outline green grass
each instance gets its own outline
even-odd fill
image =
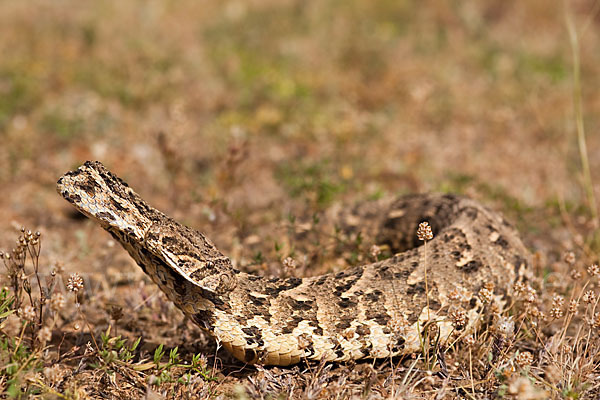
[[[285,162],[280,165],[276,171],[275,174],[278,179],[288,190],[292,197],[302,197],[314,202],[317,207],[324,207],[331,203],[340,194],[348,189],[348,183],[341,178],[332,167],[331,163],[327,161],[322,160],[315,162]]]

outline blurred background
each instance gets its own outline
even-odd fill
[[[523,211],[559,203],[587,208],[577,139],[573,66],[580,53],[583,118],[592,173],[600,167],[599,98],[600,45],[598,3],[583,0],[559,2],[535,1],[326,1],[312,2],[285,0],[223,1],[161,0],[116,2],[41,1],[3,1],[0,13],[0,232],[3,240],[13,236],[13,228],[25,225],[54,235],[51,240],[56,251],[75,239],[66,218],[69,206],[53,192],[58,176],[88,159],[101,160],[158,208],[217,237],[217,242],[231,251],[232,243],[257,242],[252,230],[294,214],[309,215],[335,204],[413,191],[449,191],[466,193],[520,218]],[[573,52],[566,21],[570,14],[581,52]]]
[[[83,306],[66,308],[53,323],[52,346],[42,364],[69,371],[73,386],[93,388],[107,376],[81,367],[87,334],[111,331],[131,341],[143,336],[141,358],[158,347],[178,348],[186,359],[199,352],[223,366],[214,385],[202,384],[211,393],[228,393],[227,382],[247,384],[244,373],[264,383],[265,371],[242,368],[223,353],[215,360],[216,348],[159,291],[108,234],[80,215],[54,191],[58,176],[88,160],[100,160],[153,205],[178,220],[207,234],[239,269],[268,276],[312,275],[374,260],[368,254],[374,238],[341,239],[321,226],[326,210],[384,196],[430,191],[464,193],[503,213],[516,224],[527,246],[536,252],[535,275],[544,279],[546,304],[554,293],[566,293],[573,262],[560,262],[567,250],[580,269],[597,260],[600,239],[593,197],[600,187],[600,1],[584,0],[547,1],[329,0],[144,0],[116,1],[40,0],[0,2],[0,249],[11,249],[22,225],[42,233],[41,275],[55,268],[63,278],[56,291],[64,291],[65,278],[77,271],[86,285],[76,298]],[[104,384],[119,398],[143,396],[151,376],[121,373],[118,378],[136,385]],[[555,362],[560,370],[568,356],[578,372],[583,359],[593,360],[586,341],[580,354],[566,346]],[[579,375],[566,368],[564,386],[557,385],[556,394],[569,385],[595,386],[596,375]],[[447,361],[454,375],[464,375],[471,360],[471,349]],[[350,376],[362,397],[375,378],[369,371]],[[298,388],[310,389],[321,372],[293,375]],[[74,353],[69,362],[54,350],[61,347]],[[386,396],[387,372],[379,377]],[[342,390],[332,389],[330,398],[340,398]],[[547,352],[546,335],[537,344]],[[357,370],[370,369],[370,363],[358,363]],[[24,333],[18,319],[12,331]],[[582,166],[589,161],[590,177]]]

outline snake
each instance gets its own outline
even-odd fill
[[[167,297],[192,321],[242,363],[287,366],[306,360],[340,362],[367,358],[376,359],[423,352],[427,339],[443,346],[455,337],[480,325],[486,302],[480,291],[485,290],[500,304],[505,304],[512,295],[514,284],[526,275],[532,258],[513,225],[500,214],[467,197],[446,193],[418,193],[373,200],[342,207],[335,214],[337,229],[346,236],[361,234],[383,248],[390,248],[389,256],[367,264],[309,277],[266,277],[241,271],[201,232],[181,224],[151,206],[121,179],[98,161],[87,161],[77,169],[65,173],[57,182],[57,192],[80,212],[100,225],[120,244]],[[431,229],[430,235],[420,240],[417,234],[420,225]]]

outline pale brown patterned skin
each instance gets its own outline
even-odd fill
[[[385,260],[335,273],[306,278],[268,279],[239,271],[203,234],[180,224],[149,205],[121,180],[110,172],[99,162],[87,162],[75,171],[68,172],[58,180],[58,192],[81,212],[97,222],[118,241],[177,307],[211,335],[241,361],[269,365],[291,365],[303,359],[338,361],[366,358],[380,358],[420,351],[424,327],[436,323],[442,343],[446,343],[453,330],[448,311],[459,306],[467,311],[467,331],[478,323],[482,305],[477,294],[484,284],[493,284],[499,299],[509,297],[514,283],[526,274],[530,256],[515,230],[499,215],[471,200],[453,195],[421,194],[366,203],[340,212],[338,223],[346,233],[360,232],[397,251],[408,249]],[[433,227],[434,238],[424,246],[416,237],[417,225],[426,220]],[[427,269],[429,311],[425,292],[424,265]],[[451,300],[451,293],[458,289],[463,295],[462,300]]]

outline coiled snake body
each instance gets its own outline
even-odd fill
[[[98,223],[119,242],[175,305],[241,361],[271,365],[290,365],[305,359],[336,361],[366,358],[380,358],[420,351],[426,327],[435,324],[440,343],[446,342],[454,330],[448,311],[458,303],[464,311],[465,327],[472,327],[479,321],[481,305],[478,293],[482,287],[493,288],[499,299],[509,295],[514,282],[525,273],[530,256],[516,232],[501,216],[474,201],[453,195],[420,194],[362,204],[342,212],[340,224],[345,231],[363,231],[395,250],[404,250],[385,260],[335,273],[305,278],[269,279],[241,272],[201,233],[182,225],[150,206],[125,183],[98,162],[87,162],[76,170],[65,174],[58,181],[57,191],[81,212]],[[434,238],[424,246],[416,238],[417,226],[425,220],[433,227]]]

